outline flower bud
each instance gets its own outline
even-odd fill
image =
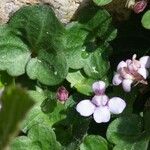
[[[64,86],[62,86],[58,88],[57,93],[56,95],[58,100],[62,101],[66,101],[68,98],[69,93]]]
[[[147,5],[147,0],[141,0],[137,2],[136,2],[133,8],[133,11],[138,14],[139,13],[143,11],[145,9]]]

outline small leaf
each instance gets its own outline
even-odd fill
[[[67,78],[67,82],[68,80],[71,84],[71,87],[75,87],[77,90],[79,92],[86,95],[91,95],[92,91],[92,84],[93,84],[95,80],[93,79],[88,78],[84,77],[80,71],[75,71],[77,72],[72,72],[68,73],[66,80]]]
[[[124,140],[128,140],[130,141],[132,135],[132,138],[136,137],[136,136],[142,132],[143,127],[142,120],[139,116],[135,115],[130,115],[132,116],[127,116],[118,118],[113,121],[109,126],[107,130],[107,139],[111,142],[115,144],[121,143]]]
[[[63,81],[66,77],[68,72],[68,68],[66,60],[64,54],[62,52],[53,54],[42,51],[42,52],[41,56],[39,53],[39,57],[36,58],[32,58],[27,65],[27,73],[30,78],[36,80],[34,79],[38,79],[41,83],[48,85],[54,85],[58,84]]]
[[[143,26],[147,29],[150,29],[150,10],[148,10],[143,16],[142,21],[141,21]]]
[[[104,77],[107,73],[110,67],[110,66],[107,54],[106,52],[108,49],[106,51],[106,47],[100,46],[102,47],[100,47],[93,52],[91,53],[90,54],[88,61],[85,65],[84,67],[84,71],[86,75],[92,78],[99,80]]]
[[[46,49],[44,50],[51,49],[56,49],[54,50],[61,48],[62,44],[61,37],[64,33],[65,32],[65,28],[63,26],[56,17],[53,10],[52,11],[51,7],[44,5],[33,5],[31,6],[27,6],[22,8],[14,14],[11,18],[9,22],[9,25],[10,27],[15,29],[21,33],[21,36],[27,40],[31,48],[34,53],[37,53],[39,49]]]
[[[83,46],[84,43],[88,34],[88,31],[84,29],[83,30],[83,25],[77,22],[72,22],[66,25],[66,32],[65,37],[64,41],[65,39],[65,45],[67,46],[64,46],[68,49],[69,48],[74,48]]]
[[[117,35],[117,31],[114,27],[112,23],[112,18],[110,14],[104,9],[100,9],[92,6],[88,6],[86,7],[80,11],[79,12],[80,15],[77,16],[80,24],[82,24],[82,30],[86,30],[90,32],[89,33],[87,39],[89,39],[93,41],[96,38],[94,37],[98,37],[103,41],[110,41],[114,39]]]
[[[55,108],[53,112],[48,114],[49,120],[51,125],[55,125],[54,124],[61,121],[66,118],[66,109],[65,105],[60,103],[61,102],[58,102],[56,107]]]
[[[75,69],[79,69],[83,68],[86,64],[87,60],[89,56],[88,52],[86,52],[85,47],[74,47],[76,48],[72,48],[65,51],[66,56],[67,58],[67,62],[70,68]]]
[[[63,38],[62,38],[65,33],[65,29],[63,25],[59,22],[55,15],[53,11],[49,6],[43,5],[36,5],[32,6],[27,6],[22,8],[18,11],[15,14],[10,20],[9,23],[9,27],[13,28],[18,33],[21,38],[25,40],[29,47],[32,54],[32,58],[27,65],[27,69],[26,70],[29,77],[34,80],[36,79],[40,81],[42,83],[48,85],[54,85],[58,84],[64,80],[67,75],[68,71],[68,67],[65,56],[63,53],[64,47],[64,42]],[[26,61],[23,57],[22,60]],[[17,62],[18,66],[20,63]]]
[[[93,0],[93,1],[96,5],[101,6],[109,4],[112,0]]]
[[[57,100],[55,99],[47,99],[43,101],[41,105],[41,108],[44,113],[52,113],[57,105]]]
[[[107,138],[111,143],[115,144],[114,150],[121,150],[119,149],[126,150],[132,150],[130,149],[137,150],[147,150],[149,139],[143,130],[143,123],[142,118],[136,115],[132,115],[130,116],[126,116],[115,119],[109,126],[107,130]]]
[[[19,129],[18,128],[18,124],[22,121],[25,116],[26,113],[31,107],[34,103],[32,100],[25,91],[18,87],[8,87],[4,93],[1,99],[2,104],[2,108],[0,112],[0,134],[0,149],[3,149],[13,136],[17,133]]]
[[[43,123],[47,124],[45,123],[49,124],[50,123],[49,120],[48,116],[42,112],[41,107],[40,107],[42,102],[47,98],[44,92],[42,90],[41,92],[37,91],[30,90],[29,92],[28,90],[29,95],[33,98],[36,103],[34,106],[29,112],[26,118],[23,123],[22,130],[24,133],[28,133],[26,132],[34,125]]]
[[[126,141],[123,143],[117,145],[112,149],[115,150],[148,150],[149,139],[148,138],[142,139],[142,138],[133,143],[128,142],[128,144]]]
[[[74,108],[74,103],[72,107],[70,106],[66,107],[68,108],[66,111],[66,117],[64,119],[57,122],[53,125],[53,127],[55,131],[57,139],[64,147],[65,145],[65,150],[74,150],[78,149],[79,146],[81,141],[86,134],[89,127],[89,123],[90,123],[89,119],[83,118],[82,118],[79,116]],[[78,97],[73,96],[73,97],[71,96],[68,101],[71,100],[75,102]]]
[[[5,70],[7,71],[9,75],[13,76],[17,76],[21,75],[25,73],[25,67],[27,63],[30,58],[31,53],[30,52],[28,49],[28,47],[24,44],[22,40],[15,36],[11,34],[9,28],[7,27],[4,28],[2,25],[0,28],[0,32],[4,31],[3,32],[5,33],[1,34],[4,36],[0,36],[0,70]]]
[[[34,125],[34,126],[30,129],[28,133],[28,137],[22,136],[15,139],[11,145],[11,149],[14,150],[26,150],[30,149],[43,150],[49,150],[47,149],[56,150],[61,150],[61,145],[56,141],[56,137],[54,132],[51,128],[51,127],[46,125],[43,123],[41,124]]]
[[[97,149],[102,150],[108,150],[108,146],[106,145],[108,145],[106,140],[102,137],[97,135],[89,135],[85,137],[82,144],[80,146],[80,150],[99,150]]]
[[[149,118],[150,114],[150,100],[148,99],[145,105],[146,105],[143,115],[144,121],[144,129],[145,129],[148,134],[149,132],[149,138],[150,136],[150,116]]]

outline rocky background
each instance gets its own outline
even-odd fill
[[[64,23],[65,23],[69,22],[80,5],[80,9],[83,5],[84,6],[90,1],[88,0],[0,0],[0,23],[6,23],[11,15],[21,7],[25,5],[29,5],[39,3],[45,3],[52,6],[53,7],[58,18]]]
[[[6,23],[11,15],[21,7],[25,5],[30,5],[34,4],[43,3],[50,5],[54,10],[58,18],[64,23],[68,23],[73,17],[76,11],[89,4],[90,1],[93,1],[91,0],[0,0],[0,24]],[[114,0],[108,5],[104,7],[116,18],[114,19],[121,20],[126,20],[129,16],[130,12],[126,7],[125,9],[126,0]]]

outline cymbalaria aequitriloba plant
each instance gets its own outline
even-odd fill
[[[118,85],[122,84],[124,91],[129,92],[131,91],[131,85],[134,84],[140,83],[145,84],[147,84],[146,78],[147,78],[149,74],[147,69],[150,68],[150,58],[149,56],[145,56],[141,57],[138,61],[136,58],[136,54],[134,54],[131,61],[131,59],[129,59],[125,60],[127,61],[122,61],[118,64],[117,69],[117,73],[114,75],[113,80],[113,84],[117,86]]]
[[[142,56],[150,54],[150,46],[149,41],[150,37],[149,24],[149,11],[145,15],[143,24],[147,30],[144,29],[140,22],[141,20],[140,16],[124,7],[126,0],[93,0],[99,7],[92,3],[86,6],[76,13],[72,21],[67,24],[62,24],[55,14],[52,8],[47,5],[34,5],[24,7],[11,16],[7,24],[0,26],[0,87],[5,87],[4,93],[0,100],[2,109],[0,111],[0,149],[26,150],[30,149],[47,150],[74,150],[78,149],[83,150],[106,150],[110,149],[121,150],[148,150],[150,138],[149,134],[150,128],[150,113],[149,108],[150,88],[149,84],[150,80],[149,76],[150,60],[150,56]],[[135,6],[137,13],[142,11],[145,6],[141,1],[133,0],[129,0],[132,10]],[[140,89],[135,88],[131,92],[131,88],[140,83],[146,85],[140,85]],[[113,69],[117,61],[118,64],[117,70]],[[127,16],[126,21],[123,19],[127,12]],[[107,7],[100,7],[108,3]],[[138,60],[134,54],[138,54]],[[112,4],[115,11],[112,11]],[[131,60],[127,55],[132,56]],[[22,125],[18,129],[18,124]],[[129,16],[130,12],[134,15]],[[110,11],[105,10],[110,8]]]
[[[92,87],[95,94],[95,96],[91,99],[93,100],[86,99],[81,101],[77,104],[76,109],[80,114],[82,116],[88,117],[89,116],[93,114],[93,116],[94,120],[98,123],[107,122],[110,120],[111,113],[114,114],[120,114],[125,109],[126,105],[125,101],[119,97],[114,97],[109,99],[109,98],[105,93],[106,86],[104,82],[102,81],[97,81],[99,82],[95,82]]]

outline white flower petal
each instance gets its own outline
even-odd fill
[[[110,112],[107,106],[103,106],[105,107],[97,107],[96,110],[95,110],[93,115],[94,119],[97,123],[108,122],[110,119]]]
[[[110,99],[108,103],[108,105],[110,112],[114,114],[118,114],[122,113],[126,106],[126,104],[124,100],[118,97],[114,97]]]
[[[123,79],[122,78],[120,75],[120,73],[119,75],[118,73],[114,75],[113,79],[112,83],[113,81],[113,85],[117,85],[121,84]]]
[[[97,106],[105,106],[107,103],[109,99],[108,96],[104,95],[95,95],[92,99],[92,103],[96,105]]]
[[[122,83],[122,86],[125,92],[130,92],[131,90],[131,85],[133,81],[134,80],[128,79],[124,79]]]
[[[122,68],[125,67],[127,67],[127,63],[125,61],[121,61],[118,65],[117,67],[117,71]]]
[[[96,107],[90,100],[83,100],[79,102],[76,107],[77,112],[79,112],[81,116],[85,116],[85,117],[89,116],[93,114]]]
[[[92,88],[95,94],[100,95],[98,94],[103,94],[105,92],[106,86],[105,82],[101,81],[99,81],[94,83],[93,82]]]
[[[150,56],[144,56],[139,59],[139,60],[142,66],[142,67],[149,68],[150,68]]]
[[[147,78],[149,73],[148,72],[146,68],[142,67],[138,69],[138,73],[143,76],[144,80],[145,79]]]

